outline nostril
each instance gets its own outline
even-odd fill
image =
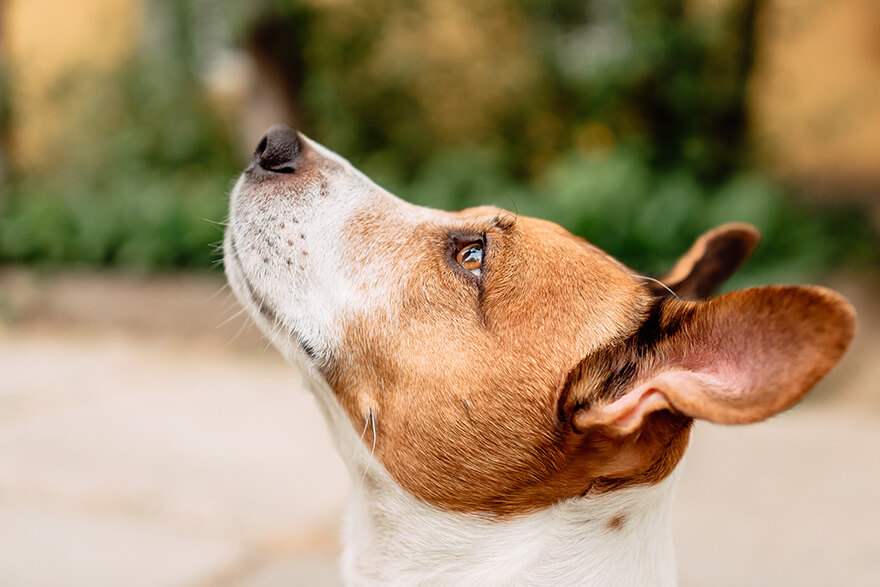
[[[255,150],[254,154],[254,158],[260,158],[266,149],[267,145],[267,140],[266,136],[263,136]]]
[[[259,143],[254,153],[254,158],[259,166],[266,170],[281,173],[291,173],[295,171],[295,164],[300,155],[301,147],[298,135],[294,129],[279,123],[268,130]]]

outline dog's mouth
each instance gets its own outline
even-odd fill
[[[278,314],[275,308],[250,280],[247,275],[237,249],[234,236],[230,234],[228,242],[229,252],[229,257],[238,268],[238,272],[248,294],[250,300],[259,313],[269,321],[270,325],[274,328],[278,327],[281,323],[278,318]],[[316,349],[306,341],[296,329],[285,326],[284,328],[288,331],[304,354],[315,364],[319,364],[319,355]]]

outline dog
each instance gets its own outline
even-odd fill
[[[703,235],[664,278],[654,281],[640,276],[606,253],[555,224],[484,206],[451,213],[412,205],[383,190],[343,158],[284,125],[268,130],[230,196],[230,222],[224,238],[225,271],[234,293],[280,352],[304,372],[354,482],[343,524],[342,578],[352,585],[437,584],[464,585],[672,585],[677,582],[669,509],[694,418],[728,425],[762,421],[794,405],[839,362],[853,336],[856,315],[845,297],[815,286],[758,287],[710,297],[756,248],[760,235],[750,224],[727,224]]]

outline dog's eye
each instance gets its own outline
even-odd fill
[[[483,260],[483,244],[478,242],[469,244],[463,247],[456,256],[456,261],[465,269],[469,271],[476,276],[480,277]]]

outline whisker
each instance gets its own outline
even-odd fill
[[[270,347],[272,347],[275,335],[282,329],[278,328],[276,333],[276,327],[274,324],[269,333],[263,336],[267,339],[267,343],[264,347],[261,352],[264,353],[268,351]]]
[[[367,419],[365,423],[364,433],[366,432],[367,424],[371,425],[372,429],[372,444],[371,449],[359,487],[358,491],[362,490],[370,466],[373,461],[376,444],[376,437],[375,416],[371,407],[368,411]],[[363,433],[360,440],[363,441]]]
[[[677,299],[681,299],[674,291],[661,281],[651,277],[640,275],[635,274],[631,274],[632,277],[638,278],[653,282],[659,285],[665,289],[673,296]]]
[[[508,193],[507,195],[509,200],[510,200],[513,205],[514,209],[514,225],[518,220],[518,215],[519,217],[518,208],[516,202],[512,196]]]
[[[367,418],[365,418],[365,423],[364,428],[361,435],[359,439],[359,442],[363,442],[366,432],[369,426],[370,421],[369,412]],[[356,455],[352,455],[352,459],[354,456]]]
[[[242,306],[242,308],[218,324],[214,329],[219,329],[238,317],[243,313],[246,312],[246,308]]]
[[[242,307],[239,302],[234,293],[230,290],[226,293],[226,297],[224,301],[224,306],[222,310],[223,314],[227,314],[232,311],[233,309]]]
[[[229,288],[229,284],[230,283],[226,282],[218,289],[205,300],[207,301],[211,301],[217,297],[220,294]]]
[[[273,322],[268,332],[262,336],[267,340],[267,343],[261,352],[264,353],[272,346],[275,335],[280,331],[278,324],[277,317]],[[262,311],[262,301],[260,307],[260,314]]]
[[[232,337],[226,344],[227,347],[233,344],[243,332],[252,326],[252,320],[245,320],[234,335]]]

